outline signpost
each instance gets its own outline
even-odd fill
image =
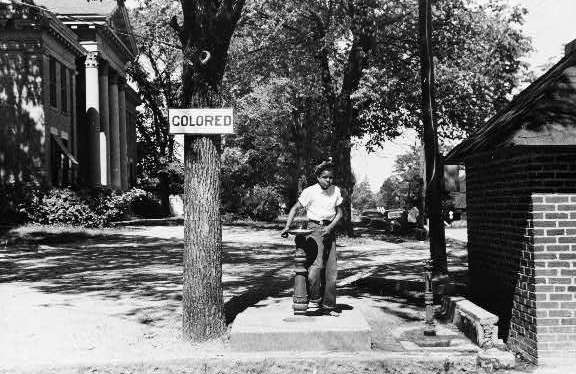
[[[234,117],[232,108],[196,108],[192,109],[169,109],[169,133],[174,134],[184,134],[184,242],[183,301],[183,322],[184,336],[201,340],[221,336],[226,329],[223,302],[222,277],[222,232],[220,214],[220,160],[221,134],[232,134],[234,130]]]

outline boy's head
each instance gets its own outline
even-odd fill
[[[334,165],[330,159],[321,163],[315,167],[314,172],[319,184],[321,188],[325,189],[329,188],[332,184],[334,179]]]

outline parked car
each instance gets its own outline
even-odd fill
[[[386,229],[389,228],[389,220],[387,214],[376,210],[366,210],[361,213],[360,218],[360,224],[366,226],[377,228],[382,228]]]
[[[386,211],[389,222],[390,231],[393,233],[399,233],[403,232],[406,226],[406,222],[407,212],[402,209],[396,209],[392,210]]]

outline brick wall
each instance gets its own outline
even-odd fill
[[[511,347],[533,361],[543,355],[567,348],[544,340],[550,340],[555,333],[547,323],[554,323],[547,308],[560,310],[562,304],[570,300],[549,300],[548,298],[572,298],[576,292],[568,290],[568,284],[555,284],[551,282],[574,282],[575,277],[571,272],[576,266],[567,259],[554,258],[543,249],[564,250],[563,257],[576,253],[576,247],[553,247],[561,240],[571,240],[566,227],[559,228],[560,221],[554,221],[554,214],[565,213],[554,209],[566,208],[567,202],[545,204],[547,197],[551,201],[572,193],[576,195],[576,148],[542,147],[524,147],[507,149],[475,156],[466,162],[467,184],[468,241],[470,288],[472,300],[500,317],[499,327],[500,337],[506,339]],[[568,322],[572,317],[560,317],[568,312],[553,311],[560,327],[563,318]],[[559,215],[567,226],[575,217]],[[564,339],[571,339],[575,334],[566,333]],[[548,214],[535,209],[551,209]],[[569,268],[555,269],[556,265],[565,267],[569,263]],[[560,296],[551,296],[557,289]],[[547,229],[541,226],[554,224]],[[536,203],[542,198],[545,203]]]
[[[543,358],[553,356],[557,353],[570,353],[576,357],[576,194],[550,194],[536,193],[532,195],[535,275],[536,321],[538,357]]]

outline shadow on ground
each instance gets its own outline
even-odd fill
[[[96,234],[78,233],[51,233],[39,231],[20,236],[9,233],[0,238],[0,283],[19,282],[27,283],[41,292],[67,294],[86,294],[108,299],[141,298],[151,301],[166,301],[164,313],[174,313],[180,306],[182,284],[183,238],[157,238],[150,236],[126,235],[117,232]],[[232,229],[245,236],[243,240],[223,240],[223,276],[226,318],[229,324],[242,311],[269,297],[290,296],[292,289],[293,246],[290,241],[257,241],[250,233],[257,232],[272,238],[276,231],[265,232],[263,228],[254,228],[246,226]],[[422,261],[418,259],[381,263],[375,266],[374,251],[351,250],[344,247],[338,247],[340,264],[348,264],[339,275],[340,279],[370,270],[366,276],[339,288],[339,295],[357,297],[379,297],[404,306],[405,308],[386,310],[409,322],[416,317],[405,312],[406,308],[422,309],[423,303]],[[465,251],[459,250],[449,254],[451,274],[457,285],[456,293],[464,294],[466,286],[466,262]],[[393,238],[372,232],[373,238],[381,241],[384,249],[388,243],[402,243],[402,250],[408,251],[417,258],[428,257],[426,243],[404,238]],[[463,243],[449,242],[450,246],[461,247]]]

